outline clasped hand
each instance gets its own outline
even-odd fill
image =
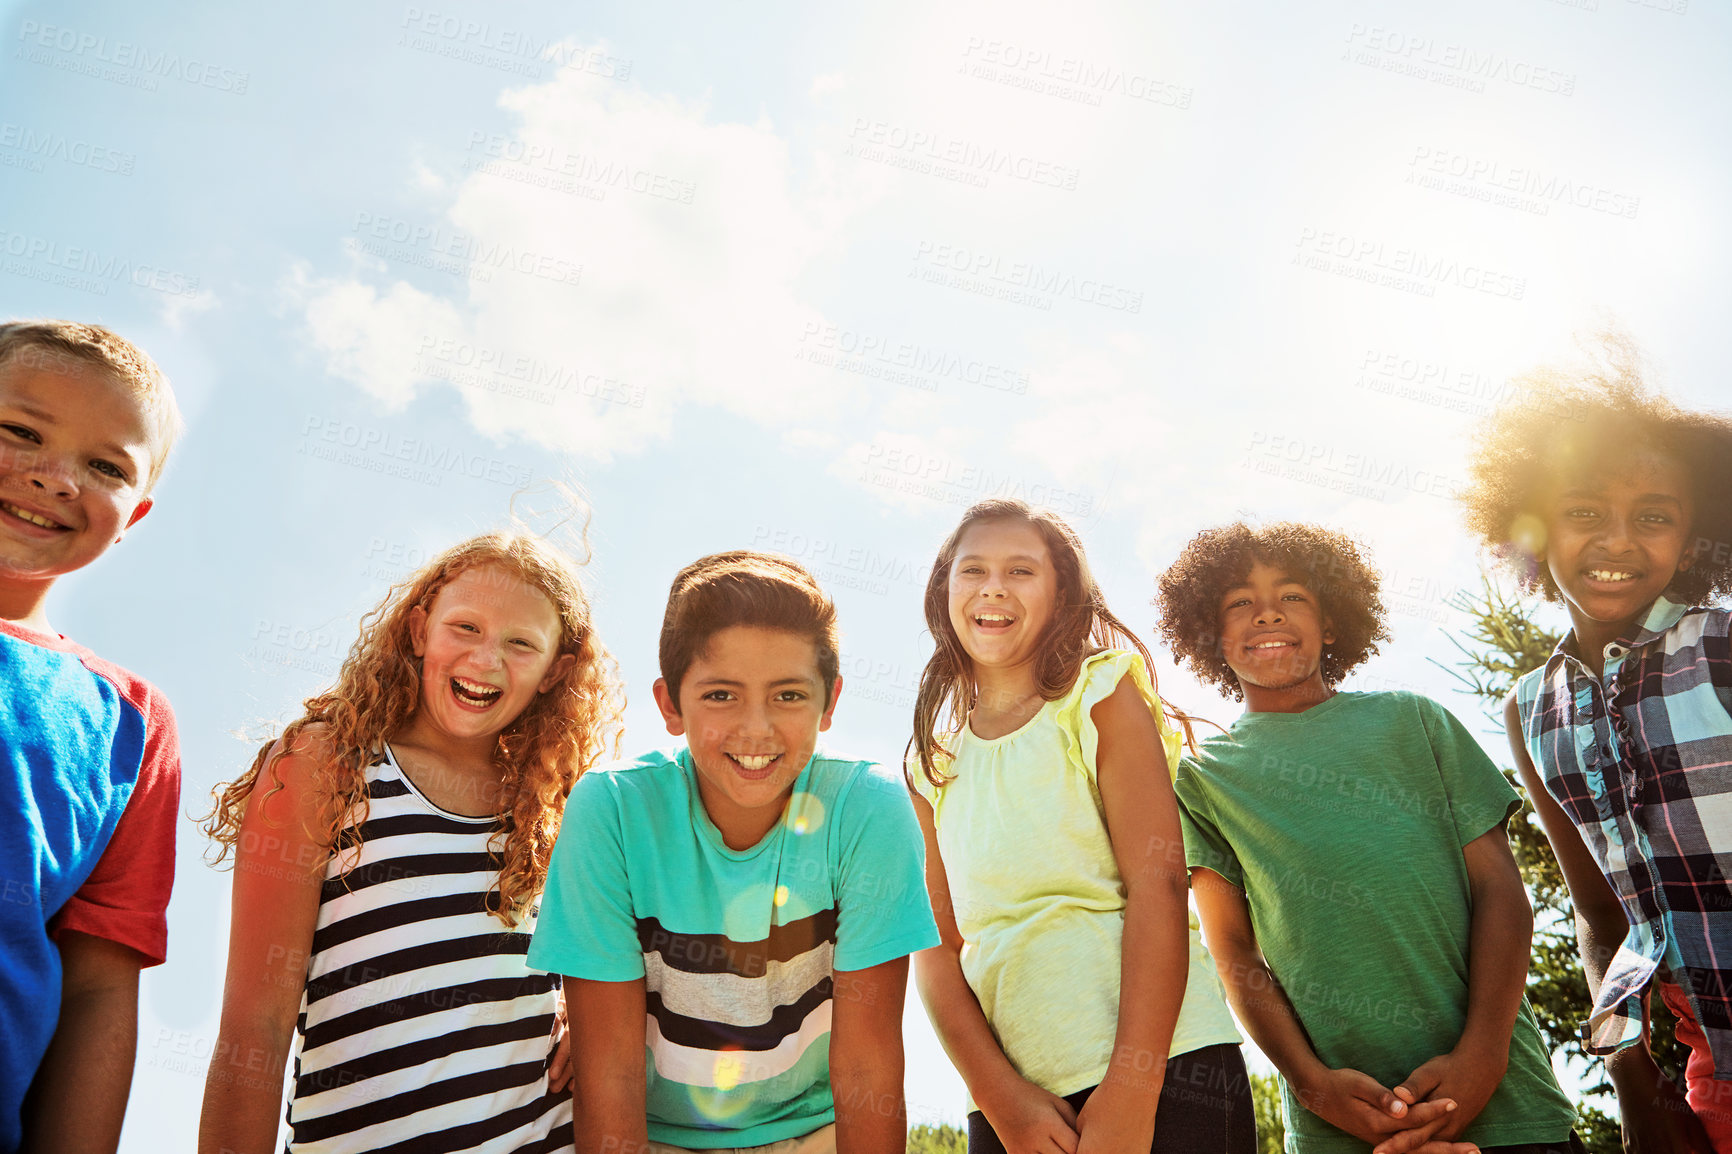
[[[1348,1067],[1327,1071],[1299,1090],[1300,1102],[1313,1113],[1374,1147],[1373,1154],[1478,1154],[1475,1144],[1453,1140],[1479,1113],[1501,1079],[1501,1072],[1488,1078],[1489,1071],[1456,1055],[1444,1055],[1426,1062],[1392,1090],[1365,1073]]]

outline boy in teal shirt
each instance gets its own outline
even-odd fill
[[[885,1154],[905,1148],[901,1020],[909,954],[939,941],[925,892],[921,836],[901,777],[872,764],[815,754],[818,733],[829,728],[839,689],[835,608],[807,571],[784,557],[734,551],[688,565],[674,581],[662,629],[656,700],[670,734],[687,737],[687,746],[590,773],[574,787],[554,852],[529,963],[563,975],[573,1031],[578,1150],[590,1154],[636,1154],[642,1148],[702,1149],[756,1147],[791,1141],[800,1154]]]
[[[1376,577],[1347,537],[1311,526],[1279,523],[1257,531],[1241,523],[1200,533],[1160,580],[1161,630],[1194,672],[1245,699],[1246,714],[1181,764],[1176,786],[1200,918],[1235,1012],[1282,1074],[1290,1152],[1561,1152],[1580,1148],[1571,1132],[1574,1111],[1558,1087],[1524,996],[1533,918],[1503,827],[1519,798],[1466,730],[1435,701],[1407,693],[1340,693],[1332,687],[1387,639]]]

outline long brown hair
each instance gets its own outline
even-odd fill
[[[303,715],[259,751],[245,775],[212,791],[215,803],[202,828],[216,844],[216,866],[236,847],[246,806],[260,780],[269,775],[267,797],[284,787],[275,765],[307,725],[317,726],[323,757],[316,774],[317,825],[307,832],[332,853],[344,845],[344,830],[367,820],[366,768],[376,760],[382,743],[412,720],[420,704],[421,665],[411,646],[410,617],[416,606],[428,611],[439,591],[467,569],[494,565],[544,593],[557,611],[562,629],[557,654],[572,654],[577,659],[552,687],[540,694],[500,733],[494,757],[502,785],[503,825],[492,852],[498,864],[493,911],[508,926],[516,926],[542,887],[567,795],[580,774],[592,767],[609,747],[617,751],[623,702],[614,660],[594,635],[589,604],[570,562],[561,552],[529,533],[497,533],[476,537],[450,548],[391,589],[382,603],[366,616],[333,687],[305,701]]]
[[[936,762],[951,755],[939,733],[948,739],[960,732],[978,698],[972,663],[949,619],[949,574],[965,531],[979,523],[1002,520],[1018,521],[1037,529],[1046,544],[1058,582],[1054,611],[1037,644],[1036,686],[1043,701],[1060,699],[1073,688],[1085,659],[1108,648],[1132,648],[1142,656],[1153,686],[1155,674],[1151,653],[1139,637],[1110,611],[1088,565],[1080,540],[1070,525],[1055,513],[1012,499],[988,499],[969,508],[958,526],[941,546],[927,581],[923,600],[924,616],[936,646],[921,675],[915,706],[910,751],[917,755],[921,772],[934,787],[946,784]],[[1191,740],[1190,716],[1162,701],[1163,712]]]

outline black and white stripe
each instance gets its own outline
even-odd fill
[[[528,970],[524,963],[535,919],[508,930],[492,913],[488,892],[495,871],[487,846],[499,827],[496,819],[456,816],[433,807],[400,771],[388,753],[368,771],[369,815],[364,825],[346,830],[324,883],[299,1021],[300,1043],[288,1113],[291,1151],[313,1154],[383,1151],[424,1154],[479,1150],[534,1154],[568,1147],[572,1141],[570,1097],[547,1093],[545,1070],[556,1008],[558,977]]]
[[[763,940],[739,942],[720,934],[669,931],[654,917],[639,917],[636,928],[644,952],[648,1043],[658,1076],[690,1086],[727,1089],[776,1077],[792,1069],[814,1044],[826,1044],[832,1017],[836,912],[833,907],[783,925],[773,925]]]

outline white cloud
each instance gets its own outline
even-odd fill
[[[389,404],[401,404],[438,381],[459,389],[478,428],[495,436],[515,435],[605,461],[615,452],[639,450],[666,435],[675,412],[692,405],[725,409],[783,429],[835,418],[862,404],[860,383],[801,362],[793,355],[801,333],[824,319],[801,295],[799,281],[856,207],[858,194],[838,194],[832,166],[814,165],[810,179],[797,180],[786,144],[769,123],[716,123],[705,107],[570,69],[547,83],[505,92],[500,103],[518,117],[514,131],[472,146],[435,240],[418,249],[388,236],[360,253],[350,274],[312,287],[304,316],[331,369]],[[375,283],[405,267],[454,259],[469,270],[464,288],[429,293],[400,279],[381,290]],[[412,179],[420,190],[433,187],[423,170]]]
[[[158,311],[162,320],[171,331],[180,332],[189,318],[203,314],[217,308],[220,302],[215,293],[207,288],[186,294],[168,294],[163,297]]]
[[[417,370],[417,351],[432,334],[460,337],[465,325],[457,307],[400,281],[381,294],[368,284],[352,279],[313,286],[314,295],[305,305],[305,319],[315,344],[326,354],[328,370],[356,383],[391,409],[402,408],[413,396],[423,378]]]

